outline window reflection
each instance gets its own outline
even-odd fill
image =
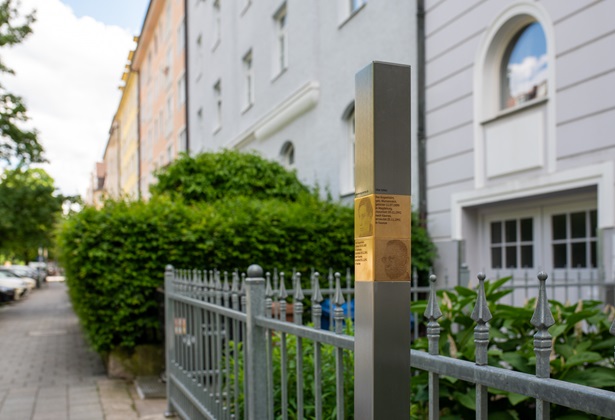
[[[544,32],[540,24],[535,22],[523,28],[513,39],[506,51],[502,64],[502,109],[514,107],[536,98],[545,97],[547,93],[547,71],[548,65],[546,51],[546,40]]]

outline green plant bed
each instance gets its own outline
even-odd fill
[[[551,358],[551,377],[557,379],[608,390],[615,391],[615,375],[613,371],[613,350],[615,339],[608,331],[615,315],[615,307],[605,306],[599,301],[580,301],[572,306],[551,300],[550,304],[556,323],[548,330],[553,337],[554,349]],[[533,346],[533,335],[537,332],[530,322],[535,306],[535,299],[531,299],[522,307],[514,307],[499,303],[500,299],[513,292],[502,288],[511,278],[505,278],[493,282],[485,281],[485,294],[493,317],[489,322],[490,344],[488,354],[488,365],[534,374],[536,361]],[[474,322],[470,317],[477,295],[475,291],[464,287],[456,287],[454,291],[439,291],[438,295],[443,314],[439,322],[442,329],[439,342],[440,354],[464,360],[474,361]],[[475,414],[475,404],[474,385],[443,376],[440,381],[440,405],[442,418],[473,418]],[[532,398],[489,388],[490,401],[489,405],[490,419],[525,419],[535,417],[535,402]],[[427,415],[427,372],[417,371],[418,375],[412,377],[413,401],[417,419]],[[577,413],[565,407],[553,406],[551,410],[552,419],[579,419],[596,418],[583,413]],[[423,337],[413,342],[413,348],[428,351],[427,337]],[[426,301],[413,303],[413,311],[424,313]],[[453,323],[461,327],[457,333],[453,333]]]

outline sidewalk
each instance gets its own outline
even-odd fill
[[[166,400],[141,400],[130,382],[106,378],[101,358],[86,345],[63,282],[48,282],[40,289],[36,289],[24,300],[0,307],[0,420],[59,420],[63,419],[78,420],[102,419],[113,420],[147,419],[152,420],[164,419]]]

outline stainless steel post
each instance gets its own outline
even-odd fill
[[[410,239],[411,206],[410,189],[411,135],[410,66],[373,62],[356,75],[355,130],[355,259],[356,295],[355,320],[355,419],[397,419],[410,418],[410,304],[411,298]]]
[[[167,408],[164,414],[166,418],[174,416],[174,410],[172,404],[171,379],[171,364],[173,360],[174,344],[175,335],[173,307],[169,295],[173,290],[173,282],[174,270],[172,265],[167,265],[165,269],[164,281],[165,323],[165,359],[166,367],[165,365],[167,379],[166,382]]]
[[[246,372],[248,384],[247,411],[249,420],[257,420],[268,419],[268,395],[267,382],[263,380],[266,376],[267,362],[267,348],[266,329],[257,325],[254,319],[258,316],[265,317],[265,280],[263,276],[263,269],[257,265],[251,265],[248,269],[248,276],[245,283],[247,295],[247,367]]]

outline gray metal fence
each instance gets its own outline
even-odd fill
[[[332,408],[337,419],[352,418],[351,386],[345,386],[352,368],[353,336],[345,334],[345,322],[352,313],[342,308],[353,292],[348,275],[344,288],[341,275],[330,274],[330,288],[321,290],[318,272],[311,275],[311,290],[302,291],[300,273],[295,273],[287,280],[283,274],[265,277],[259,266],[252,266],[246,275],[221,273],[217,271],[176,270],[169,266],[165,273],[167,383],[168,411],[177,413],[184,419],[220,419],[323,418],[323,409]],[[537,373],[533,375],[487,365],[490,314],[484,293],[484,276],[479,276],[478,300],[471,317],[477,324],[474,330],[475,363],[438,355],[438,342],[441,329],[437,320],[443,315],[437,303],[433,276],[425,315],[429,352],[411,350],[411,364],[414,369],[427,371],[429,376],[429,416],[434,419],[439,417],[439,378],[443,375],[475,384],[477,418],[486,419],[488,415],[488,387],[536,398],[536,418],[548,420],[550,403],[609,418],[615,418],[615,393],[549,378],[549,360],[552,350],[552,339],[547,329],[555,323],[547,302],[546,274],[540,273],[537,285],[537,307],[530,321],[535,328],[534,343]],[[327,295],[333,304],[331,331],[322,329],[322,303]],[[310,295],[312,325],[304,325],[303,300]],[[615,320],[609,331],[615,336]]]

